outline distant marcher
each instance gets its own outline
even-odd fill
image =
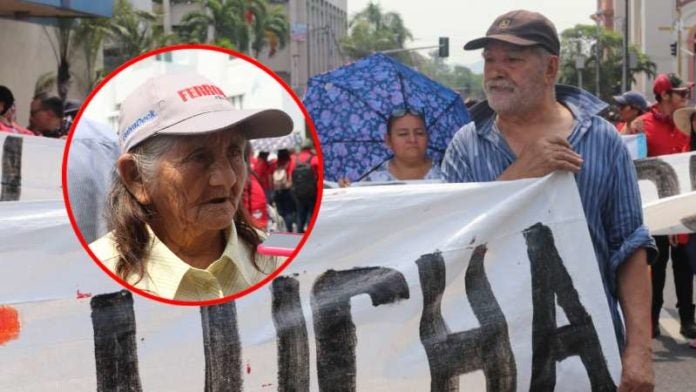
[[[254,154],[252,144],[247,141],[246,152],[248,158],[247,165],[248,174],[242,197],[242,202],[249,213],[252,223],[256,228],[265,232],[268,231],[268,222],[269,218],[267,198],[256,174],[251,168],[251,164]]]
[[[252,168],[260,184],[264,190],[266,197],[269,201],[273,199],[273,191],[272,176],[276,160],[269,160],[269,151],[260,151],[255,159],[252,160]]]
[[[278,150],[277,157],[272,176],[273,192],[273,200],[278,212],[282,217],[285,222],[287,232],[293,232],[293,226],[296,222],[296,212],[297,202],[292,191],[292,175],[295,165],[295,156],[286,149]]]
[[[34,135],[32,132],[20,126],[16,121],[16,106],[14,97],[10,89],[5,86],[0,86],[0,132],[28,135]]]
[[[630,126],[633,120],[648,110],[648,103],[641,93],[630,91],[621,95],[613,97],[618,106],[620,119],[620,122],[616,124],[617,130],[623,134],[630,133]]]
[[[39,134],[34,130],[35,125],[33,123],[33,114],[37,112],[41,108],[42,104],[41,103],[44,99],[48,98],[48,94],[44,92],[40,92],[35,94],[30,103],[30,116],[29,116],[27,129],[28,129],[36,134]]]
[[[41,100],[37,107],[31,111],[30,124],[31,130],[40,136],[59,138],[66,136],[67,132],[63,127],[63,121],[64,113],[63,104],[60,98],[56,97],[50,97]]]
[[[292,188],[297,204],[297,228],[299,233],[305,233],[305,227],[309,222],[313,212],[317,196],[317,188],[319,172],[318,165],[319,165],[318,158],[313,150],[313,144],[311,139],[308,138],[303,141],[301,150],[297,155],[295,162],[295,167],[292,173]]]
[[[676,74],[660,74],[655,79],[653,87],[656,103],[650,107],[648,112],[640,116],[632,123],[631,127],[646,134],[647,150],[648,157],[653,157],[684,152],[689,150],[689,136],[678,129],[673,119],[673,115],[678,109],[685,108],[693,83],[684,83]],[[696,338],[696,325],[694,321],[693,278],[686,256],[684,248],[677,244],[677,237],[664,236],[654,236],[659,251],[659,255],[652,265],[652,319],[653,337],[659,336],[659,318],[663,303],[663,294],[667,262],[671,259],[681,327],[679,332],[687,338]]]
[[[392,158],[386,161],[366,176],[364,181],[388,181],[411,180],[442,180],[442,174],[438,165],[427,155],[428,139],[428,134],[422,114],[413,109],[398,109],[393,112],[387,122],[387,130],[384,137],[386,146],[394,153]]]

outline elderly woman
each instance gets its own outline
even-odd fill
[[[385,135],[385,142],[388,148],[393,151],[394,156],[375,169],[365,177],[363,181],[428,180],[440,180],[442,175],[438,166],[433,163],[432,159],[427,156],[428,135],[423,116],[419,113],[411,109],[394,110],[387,123],[387,131]]]
[[[168,74],[150,79],[125,99],[121,106],[118,137],[122,153],[116,164],[117,175],[113,182],[108,199],[110,233],[89,245],[92,251],[108,269],[133,286],[163,298],[192,301],[215,299],[236,293],[260,281],[277,267],[277,259],[255,253],[263,235],[253,227],[241,201],[247,174],[245,148],[247,139],[280,136],[292,131],[292,119],[280,110],[237,110],[230,104],[222,90],[203,77],[193,74]]]

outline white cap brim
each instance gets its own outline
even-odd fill
[[[151,137],[162,134],[177,135],[199,135],[229,129],[242,132],[247,139],[267,138],[284,136],[292,132],[293,124],[291,117],[281,110],[275,109],[235,110],[214,111],[201,113],[169,126],[158,130],[151,134],[145,134],[139,141],[137,137],[132,138],[123,150],[127,151]]]

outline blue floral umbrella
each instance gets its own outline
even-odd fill
[[[456,131],[469,120],[469,115],[459,95],[452,90],[399,62],[382,54],[375,54],[356,62],[311,78],[303,101],[315,125],[322,150],[325,180],[335,181],[344,176],[355,182],[393,155],[384,143],[387,121],[394,111],[412,110],[423,114],[429,134],[428,154],[436,163],[440,162],[447,146]]]

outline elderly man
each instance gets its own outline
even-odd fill
[[[617,338],[622,349],[622,372],[620,390],[652,390],[654,381],[651,360],[650,313],[650,283],[646,249],[654,255],[654,244],[642,219],[641,205],[635,171],[630,157],[613,125],[595,114],[604,106],[596,98],[578,89],[555,85],[559,67],[560,44],[554,24],[541,14],[518,9],[497,18],[484,37],[469,42],[463,47],[467,50],[483,48],[484,70],[484,89],[487,99],[472,109],[473,122],[460,129],[448,148],[443,164],[444,177],[451,182],[476,182],[541,177],[557,170],[574,172],[614,321]],[[618,312],[617,301],[621,306],[625,322],[625,332]]]

